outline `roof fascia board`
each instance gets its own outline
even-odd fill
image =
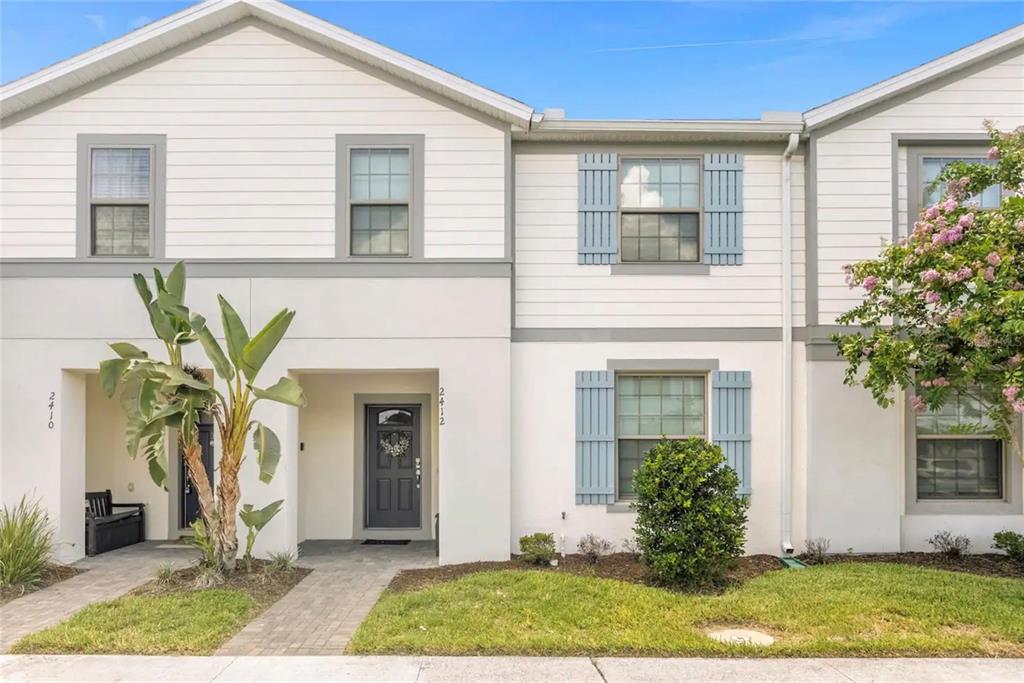
[[[900,94],[912,91],[934,80],[968,67],[980,60],[985,60],[1024,44],[1024,23],[1010,29],[860,90],[809,110],[803,114],[808,130],[817,129],[865,108]]]

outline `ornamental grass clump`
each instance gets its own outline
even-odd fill
[[[937,180],[943,190],[942,198],[917,216],[908,236],[882,249],[879,257],[846,266],[849,286],[863,288],[863,302],[837,319],[838,324],[860,326],[864,331],[832,336],[848,365],[845,383],[867,388],[881,408],[891,406],[901,390],[908,390],[915,411],[937,410],[955,396],[970,396],[983,406],[987,419],[1020,457],[1022,452],[1015,427],[1024,411],[1024,171],[1024,126],[1005,134],[986,123],[991,139],[987,165],[956,161],[947,165]],[[984,190],[997,185],[1002,187],[999,208],[981,210],[978,199]]]
[[[37,585],[41,580],[47,563],[52,555],[54,530],[47,513],[39,502],[23,496],[18,504],[13,507],[4,506],[0,512],[0,587],[6,588],[14,586],[29,587]]]
[[[635,531],[641,561],[651,569],[660,581],[668,585],[697,588],[723,584],[726,568],[742,554],[745,535],[747,499],[738,494],[739,476],[727,464],[720,446],[698,438],[685,440],[662,440],[648,452],[634,475],[634,489],[638,497],[633,505],[637,512]]]

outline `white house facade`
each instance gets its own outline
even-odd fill
[[[286,501],[281,514],[258,536],[258,551],[293,550],[306,539],[438,539],[441,563],[506,558],[523,533],[552,531],[568,551],[588,532],[618,543],[631,536],[631,473],[651,440],[664,436],[704,436],[721,444],[750,498],[747,551],[778,554],[818,535],[853,551],[921,550],[940,528],[966,534],[982,549],[1000,528],[1024,530],[1021,461],[993,438],[951,444],[939,427],[964,415],[916,417],[903,407],[880,410],[865,391],[846,387],[828,335],[858,295],[842,282],[842,264],[876,255],[882,241],[899,236],[923,202],[926,182],[950,159],[984,155],[983,121],[1008,129],[1024,124],[1024,26],[1014,29],[807,113],[767,112],[760,120],[652,121],[571,120],[556,110],[540,111],[270,0],[210,0],[7,85],[0,92],[0,488],[4,505],[27,495],[41,499],[57,524],[62,560],[84,555],[85,492],[110,489],[116,502],[145,502],[148,539],[178,539],[195,515],[189,484],[173,452],[167,491],[152,485],[144,462],[126,455],[120,406],[101,392],[96,371],[110,341],[127,340],[159,354],[129,275],[186,261],[189,274],[188,305],[215,321],[217,293],[231,301],[251,331],[284,307],[297,309],[296,321],[261,377],[293,376],[306,389],[307,408],[259,404],[259,416],[282,440],[282,462],[269,485],[243,466],[243,502]]]

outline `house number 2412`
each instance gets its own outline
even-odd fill
[[[445,409],[445,391],[444,387],[439,387],[439,425],[443,426],[446,424]]]

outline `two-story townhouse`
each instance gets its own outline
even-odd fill
[[[826,338],[836,315],[855,301],[842,282],[841,264],[875,254],[881,239],[898,235],[925,198],[922,188],[948,158],[976,155],[983,118],[1008,128],[1024,123],[1024,27],[1015,29],[808,113],[767,113],[758,121],[569,121],[557,110],[540,111],[270,0],[209,0],[4,87],[0,93],[0,494],[7,505],[26,494],[40,497],[56,520],[65,560],[83,555],[84,491],[111,488],[118,499],[147,502],[149,538],[177,538],[197,512],[174,454],[167,492],[152,486],[143,464],[124,454],[121,408],[101,394],[95,371],[109,340],[128,339],[157,352],[128,275],[186,260],[190,274],[189,305],[214,319],[216,292],[232,300],[251,329],[287,305],[299,315],[264,376],[293,375],[306,388],[308,407],[262,406],[260,416],[282,437],[282,465],[269,486],[243,467],[243,500],[259,505],[283,497],[285,510],[259,537],[258,550],[295,549],[304,539],[439,538],[441,563],[504,558],[524,532],[552,531],[569,551],[586,532],[620,542],[631,534],[631,473],[652,438],[698,435],[720,442],[751,500],[747,551],[776,552],[819,534],[855,551],[917,549],[940,526],[969,534],[983,547],[998,528],[1023,527],[1020,465],[990,439],[956,444],[951,460],[933,453],[950,445],[901,409],[879,410],[864,391],[847,388]],[[404,457],[389,457],[394,440],[407,444]]]

